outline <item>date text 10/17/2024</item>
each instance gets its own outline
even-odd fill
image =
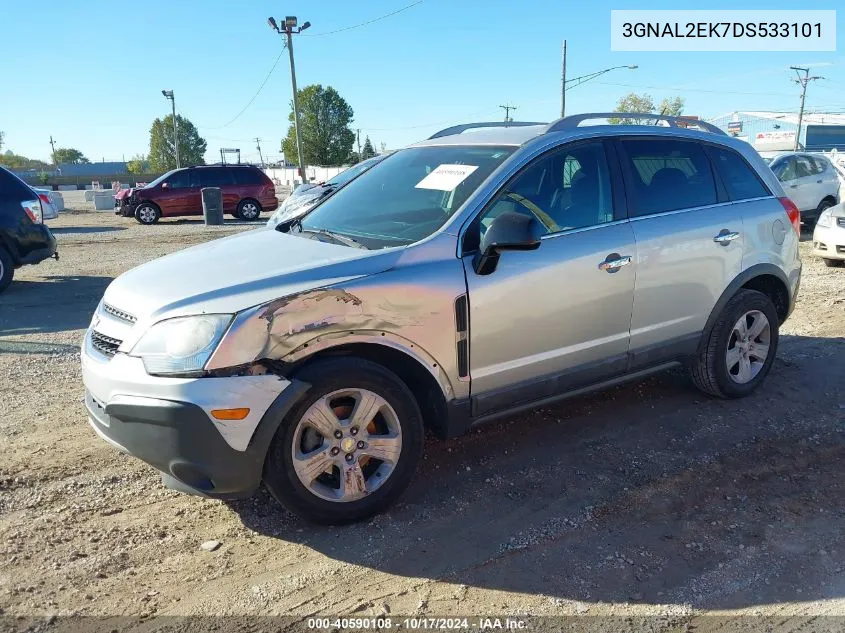
[[[528,628],[527,619],[509,616],[505,617],[411,617],[401,618],[379,617],[319,618],[308,618],[306,625],[308,629],[313,630],[347,629],[388,631],[393,629],[400,630],[496,630],[522,630]]]

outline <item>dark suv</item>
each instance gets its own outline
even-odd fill
[[[0,294],[4,291],[12,281],[15,269],[26,264],[36,264],[50,257],[58,257],[55,237],[43,223],[43,213],[39,196],[26,184],[10,172],[0,167]]]
[[[218,187],[222,189],[224,212],[245,220],[257,220],[262,211],[274,211],[278,205],[273,182],[258,168],[250,165],[227,165],[223,166],[201,166],[172,170],[143,187],[134,189],[116,210],[116,214],[134,218],[142,224],[154,224],[162,217],[202,215],[201,189],[205,187]]]

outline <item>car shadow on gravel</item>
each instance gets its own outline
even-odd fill
[[[43,277],[43,281],[15,280],[3,294],[0,306],[0,335],[18,335],[57,332],[85,329],[89,325],[93,313],[106,288],[112,281],[113,277],[48,275]]]
[[[706,398],[693,389],[685,373],[678,370],[591,396],[573,399],[482,428],[450,442],[427,441],[425,458],[413,483],[398,505],[365,523],[343,527],[313,527],[280,509],[265,490],[250,500],[229,503],[247,527],[285,542],[304,544],[330,558],[400,576],[438,580],[466,586],[543,595],[556,599],[612,603],[686,604],[699,608],[736,608],[786,601],[805,601],[845,595],[845,531],[845,479],[840,475],[845,457],[845,399],[840,384],[845,371],[845,340],[783,335],[777,361],[764,387],[747,399],[728,401]]]
[[[79,226],[77,227],[58,227],[50,229],[53,234],[58,235],[83,234],[123,231],[127,227],[101,226]]]

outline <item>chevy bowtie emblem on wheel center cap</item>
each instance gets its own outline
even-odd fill
[[[349,453],[353,452],[356,446],[356,441],[352,438],[344,438],[341,443],[341,448],[344,452]]]

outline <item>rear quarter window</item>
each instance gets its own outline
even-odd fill
[[[36,195],[25,183],[12,173],[0,168],[0,201],[9,202],[17,202],[34,199]]]
[[[657,139],[634,139],[621,141],[624,151],[623,160],[627,162],[634,202],[634,215],[639,216],[715,204],[718,198],[710,162],[702,145],[696,142],[661,138]]]
[[[756,173],[738,153],[727,148],[710,146],[709,151],[716,169],[727,191],[729,198],[735,201],[770,196],[771,194]]]
[[[233,172],[235,183],[239,185],[263,185],[269,182],[265,175],[260,170],[249,168],[240,168],[232,170]]]

